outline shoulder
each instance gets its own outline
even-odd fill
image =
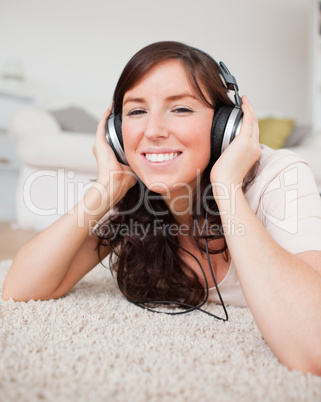
[[[306,185],[308,182],[313,191],[317,191],[314,179],[310,167],[303,157],[287,149],[274,150],[264,145],[261,145],[261,155],[258,164],[255,176],[253,180],[246,190],[245,195],[252,209],[256,211],[264,193],[272,188],[282,188],[295,185],[298,186]]]
[[[274,240],[284,248],[294,254],[311,250],[321,250],[321,204],[319,192],[311,170],[306,161],[299,155],[285,149],[275,151],[263,146],[258,170],[252,184],[244,194],[251,208]]]
[[[305,165],[309,165],[304,159],[304,158],[290,150],[286,149],[282,149],[274,150],[266,146],[261,144],[261,154],[259,162],[259,167],[257,172],[257,176],[262,180],[266,179],[267,180],[278,174],[294,164],[301,163]]]

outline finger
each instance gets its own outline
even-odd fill
[[[111,113],[111,109],[109,107],[103,115],[102,115],[100,120],[99,121],[97,129],[98,128],[105,127],[106,123],[107,120]]]
[[[108,108],[107,110],[102,116],[98,124],[98,128],[104,125],[106,122],[111,113],[111,110]]]
[[[257,139],[258,133],[258,121],[253,108],[251,104],[246,96],[242,96],[242,109],[244,114],[243,118],[243,122],[245,120],[248,127],[250,131],[248,131],[249,136],[254,138]]]
[[[97,128],[97,132],[95,133],[99,136],[101,136],[105,135],[106,131],[106,124],[107,120],[111,113],[111,109],[109,107],[107,110],[102,116],[99,122]]]
[[[256,116],[255,112],[252,105],[246,96],[246,102],[248,109],[249,113],[251,114],[252,122],[252,136],[253,140],[257,143],[259,143],[259,129],[258,120]]]
[[[259,144],[259,128],[258,123],[256,123],[253,128],[253,138],[256,144]]]
[[[255,113],[251,103],[250,102],[246,96],[243,96],[242,99],[242,106],[246,107],[246,108],[248,112],[251,116],[253,118],[257,117],[255,115]]]
[[[247,104],[243,102],[242,107],[243,114],[243,118],[240,135],[241,133],[245,136],[251,137],[252,133],[253,125],[253,120],[249,109]]]

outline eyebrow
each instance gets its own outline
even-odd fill
[[[173,101],[180,100],[186,98],[191,98],[195,100],[197,100],[199,99],[195,96],[189,93],[181,93],[183,94],[178,94],[169,96],[164,99],[167,101]],[[145,101],[145,99],[143,98],[129,97],[124,101],[123,105],[124,105],[129,102],[144,103]]]

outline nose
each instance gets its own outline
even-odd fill
[[[164,118],[156,114],[149,114],[146,124],[144,133],[145,137],[149,139],[150,140],[155,140],[159,139],[166,138],[169,136],[168,130],[166,126]]]

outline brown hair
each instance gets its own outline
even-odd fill
[[[125,67],[116,86],[113,97],[115,113],[121,113],[123,100],[125,93],[136,85],[153,67],[162,62],[170,60],[180,60],[185,70],[192,86],[199,98],[203,100],[206,105],[215,109],[222,105],[228,105],[232,107],[233,103],[227,95],[227,89],[223,83],[220,74],[220,70],[216,63],[211,58],[201,51],[181,43],[172,41],[163,41],[154,43],[145,47],[136,53],[130,60]],[[200,82],[206,90],[209,100],[207,99],[200,86]]]
[[[97,234],[100,238],[98,246],[98,255],[102,246],[107,246],[111,248],[110,269],[116,274],[118,286],[127,299],[136,302],[145,303],[156,300],[164,301],[169,300],[178,301],[194,305],[198,305],[203,301],[205,294],[204,290],[196,274],[180,256],[178,250],[177,240],[173,234],[155,230],[155,217],[146,206],[148,201],[156,212],[163,213],[161,217],[164,224],[169,225],[177,224],[173,216],[162,199],[155,193],[147,189],[142,182],[138,181],[136,185],[130,189],[124,197],[116,206],[117,213],[109,217],[107,221],[98,228]],[[228,91],[222,81],[219,68],[213,60],[204,53],[179,42],[168,41],[155,43],[145,47],[135,54],[125,67],[116,86],[113,98],[114,102],[114,112],[121,114],[123,101],[126,92],[139,82],[151,68],[162,62],[175,59],[180,61],[184,67],[192,87],[203,102],[215,110],[223,105],[231,106],[234,104],[227,95]],[[190,233],[193,233],[193,222],[203,222],[205,215],[205,207],[200,200],[205,200],[204,193],[210,193],[206,197],[208,207],[212,213],[208,220],[210,228],[213,224],[217,228],[216,232],[208,236],[209,240],[218,239],[213,244],[219,247],[210,249],[210,253],[222,253],[225,258],[227,247],[217,206],[211,192],[210,173],[213,164],[211,160],[201,178],[200,189],[193,201]],[[205,251],[204,234],[194,233],[194,242],[201,251]],[[137,232],[137,228],[145,228],[144,235]],[[127,231],[116,231],[120,226],[127,227]],[[133,230],[132,222],[136,222],[136,230]],[[139,202],[142,193],[145,202]],[[202,207],[196,212],[196,205]],[[206,97],[203,92],[202,87],[206,92]]]

